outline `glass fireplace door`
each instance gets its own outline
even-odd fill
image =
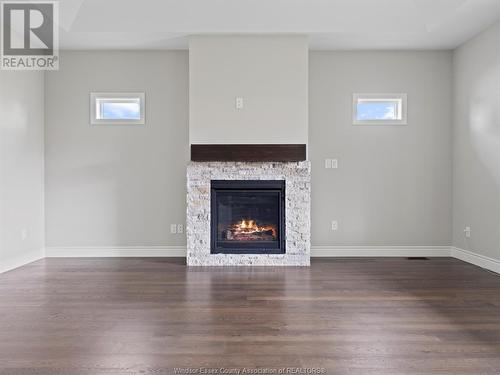
[[[211,253],[284,253],[284,181],[212,181],[211,224]]]

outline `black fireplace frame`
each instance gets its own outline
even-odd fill
[[[210,250],[211,254],[286,254],[285,209],[285,180],[211,180],[211,208],[210,231],[211,235],[210,246]],[[278,247],[265,247],[265,241],[246,242],[242,241],[238,243],[236,242],[230,246],[219,246],[217,239],[217,225],[218,221],[217,204],[217,192],[230,192],[232,191],[247,193],[254,192],[274,192],[278,194],[279,198],[279,210],[278,233],[279,237],[278,241]],[[276,241],[273,241],[274,246]]]

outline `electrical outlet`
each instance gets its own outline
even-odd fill
[[[184,233],[184,228],[183,224],[178,224],[177,227],[177,233],[180,234]]]
[[[333,220],[331,223],[331,230],[333,231],[337,231],[338,229],[338,222],[337,220]]]
[[[28,230],[26,229],[22,229],[21,233],[21,237],[23,241],[27,239],[28,237]]]
[[[170,226],[170,230],[171,234],[176,234],[177,232],[177,225],[175,224],[171,224]]]
[[[236,109],[241,110],[239,109],[243,109],[244,106],[243,97],[236,97],[235,101],[235,105]]]
[[[333,169],[337,169],[338,167],[338,160],[336,159],[331,159],[331,168]]]
[[[464,228],[464,233],[466,238],[470,238],[471,236],[471,228],[468,226]]]

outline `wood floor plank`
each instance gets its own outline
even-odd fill
[[[288,369],[286,373],[299,373],[297,368],[324,368],[328,374],[500,374],[500,276],[454,259],[411,260],[400,258],[353,259],[314,259],[310,268],[255,267],[187,268],[182,258],[52,258],[39,261],[0,275],[0,374],[83,375],[174,374],[176,368],[221,369]]]

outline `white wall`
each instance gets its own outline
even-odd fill
[[[499,23],[453,52],[453,70],[450,52],[311,52],[309,59],[309,140],[310,158],[313,163],[312,245],[449,245],[452,237],[450,192],[453,191],[453,245],[500,260],[500,27]],[[46,72],[46,175],[47,246],[116,246],[185,245],[184,236],[169,234],[169,223],[185,223],[185,166],[188,159],[188,52],[62,52],[60,72]],[[43,256],[43,72],[0,72],[0,272]],[[147,92],[147,124],[143,127],[91,127],[89,123],[88,94],[92,91],[136,91]],[[408,127],[356,127],[351,125],[351,96],[353,92],[408,92]],[[238,142],[229,132],[207,134],[202,126],[195,131],[192,142]],[[270,138],[275,142],[306,142],[302,126],[296,126],[292,138]],[[323,169],[323,159],[339,158],[339,170]],[[331,232],[329,222],[334,219],[339,221],[339,231]],[[464,239],[463,227],[472,226],[472,238]],[[452,111],[454,115],[453,136],[453,181],[451,154]],[[233,109],[233,93],[228,93],[229,106]],[[241,141],[251,143],[264,140],[255,138]],[[23,229],[27,229],[27,239],[21,238]],[[452,72],[455,89],[452,94]],[[272,133],[271,123],[265,127]]]
[[[244,143],[307,143],[308,135],[308,55],[307,38],[303,36],[195,36],[190,38],[189,62],[190,77],[189,102],[190,108],[189,135],[191,144]],[[244,108],[240,110],[235,109],[235,97],[244,97]]]
[[[310,110],[309,131],[310,158],[313,164],[312,175],[312,245],[336,245],[449,246],[451,238],[451,103],[452,89],[451,52],[310,52]],[[352,126],[352,96],[353,92],[402,92],[408,94],[408,126]],[[324,169],[324,158],[338,158],[339,169]],[[331,220],[339,220],[339,231],[331,231]]]
[[[309,147],[312,164],[312,245],[318,245],[445,246],[451,244],[451,52],[311,52],[309,79]],[[46,191],[47,245],[51,247],[96,246],[181,246],[185,244],[185,236],[169,234],[169,223],[185,223],[185,167],[189,157],[188,128],[188,57],[186,52],[64,52],[61,57],[61,71],[46,73]],[[147,123],[145,127],[93,127],[89,126],[88,93],[94,91],[147,91]],[[351,99],[353,92],[408,92],[408,126],[371,128],[351,125]],[[339,170],[323,169],[323,158],[339,158]],[[329,222],[334,219],[339,220],[339,231],[331,232]]]
[[[453,245],[459,248],[472,251],[479,254],[500,260],[500,22],[499,22],[455,51],[453,60],[455,89],[454,98],[453,159]],[[466,238],[463,231],[466,226],[471,226],[471,238]]]
[[[170,51],[96,52],[61,52],[59,71],[48,72],[46,76],[46,219],[47,247],[97,246],[144,246],[185,244],[185,236],[169,234],[170,223],[185,223],[185,180],[188,149],[188,54],[184,51]],[[89,126],[89,93],[93,91],[144,91],[146,95],[146,126]]]
[[[44,238],[43,207],[43,101],[43,72],[0,71],[0,272],[8,270],[43,257]]]

